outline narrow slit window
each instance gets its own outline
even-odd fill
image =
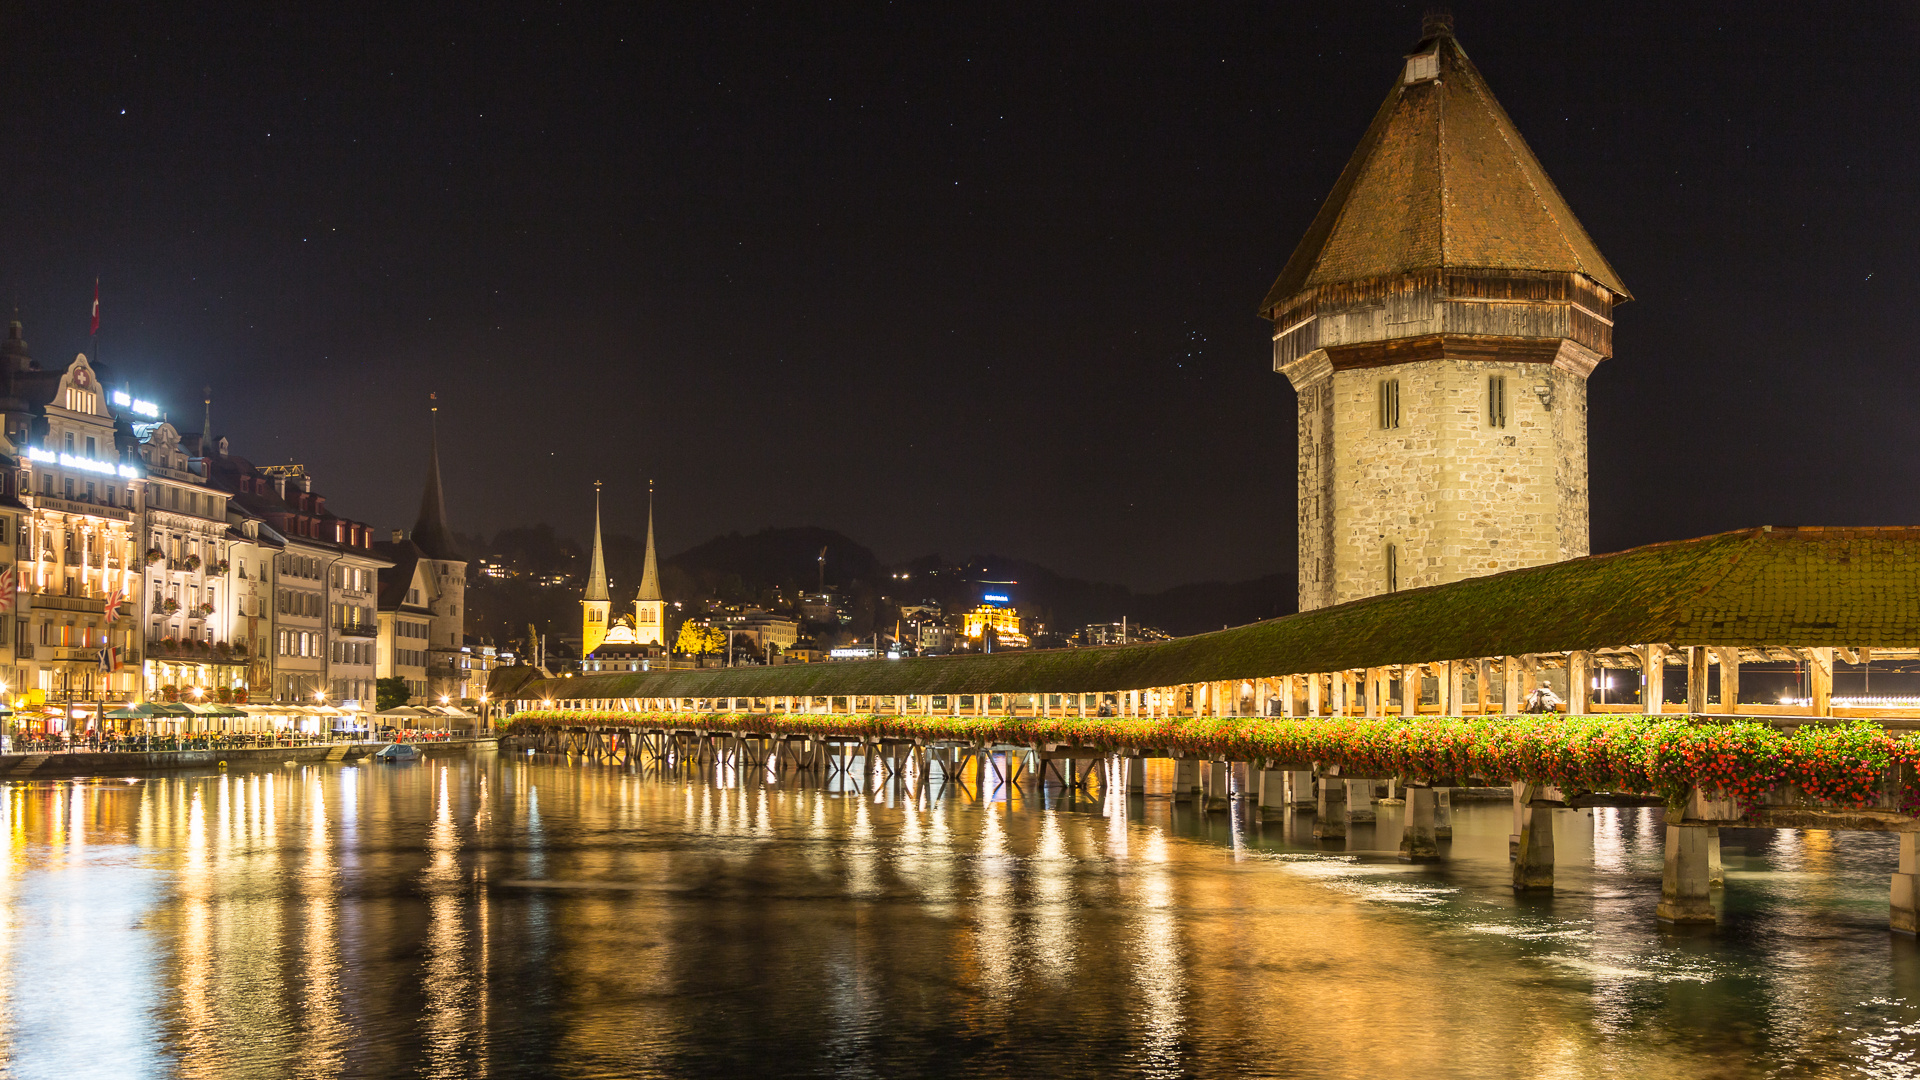
[[[1385,592],[1392,593],[1397,592],[1398,586],[1397,545],[1389,543],[1385,549]]]
[[[1397,379],[1379,380],[1378,389],[1378,427],[1383,430],[1396,429],[1400,427],[1400,387]]]
[[[1488,385],[1488,415],[1489,425],[1494,428],[1505,428],[1507,424],[1507,392],[1506,377],[1502,375],[1489,376]]]

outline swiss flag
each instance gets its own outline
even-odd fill
[[[100,320],[99,287],[99,279],[96,277],[91,317],[90,336],[97,335]]]

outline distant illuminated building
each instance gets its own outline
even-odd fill
[[[963,615],[965,636],[976,643],[980,642],[987,627],[993,627],[995,644],[1007,647],[1024,647],[1030,643],[1022,630],[1018,610],[1008,605],[1008,597],[1003,594],[986,594],[981,605]]]

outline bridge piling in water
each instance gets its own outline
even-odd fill
[[[1347,788],[1345,783],[1334,777],[1320,777],[1318,783],[1318,800],[1312,834],[1315,839],[1331,840],[1335,839],[1344,840],[1347,835],[1347,820],[1345,810]]]
[[[1892,877],[1890,900],[1890,926],[1893,931],[1906,934],[1920,934],[1920,833],[1903,832],[1898,834],[1898,865]]]
[[[1709,861],[1707,825],[1669,822],[1666,827],[1665,850],[1661,898],[1656,908],[1656,916],[1660,921],[1678,924],[1711,924],[1718,921],[1711,902],[1708,867]]]
[[[1405,826],[1399,850],[1401,860],[1412,862],[1438,861],[1440,856],[1435,831],[1436,794],[1434,788],[1424,785],[1409,785],[1404,788]]]
[[[1346,819],[1350,823],[1368,823],[1374,821],[1373,803],[1375,786],[1375,780],[1345,780]]]

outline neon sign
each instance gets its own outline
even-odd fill
[[[27,455],[31,460],[45,464],[56,464],[63,467],[94,473],[131,479],[140,475],[133,466],[95,460],[64,453],[58,453],[42,448],[28,448]]]
[[[114,391],[111,396],[112,402],[116,405],[150,418],[158,418],[160,413],[159,406],[155,403],[133,398],[127,393],[123,391]]]
[[[1004,594],[987,593],[982,596],[984,600],[990,602],[1005,603],[1009,602],[1009,597]]]

